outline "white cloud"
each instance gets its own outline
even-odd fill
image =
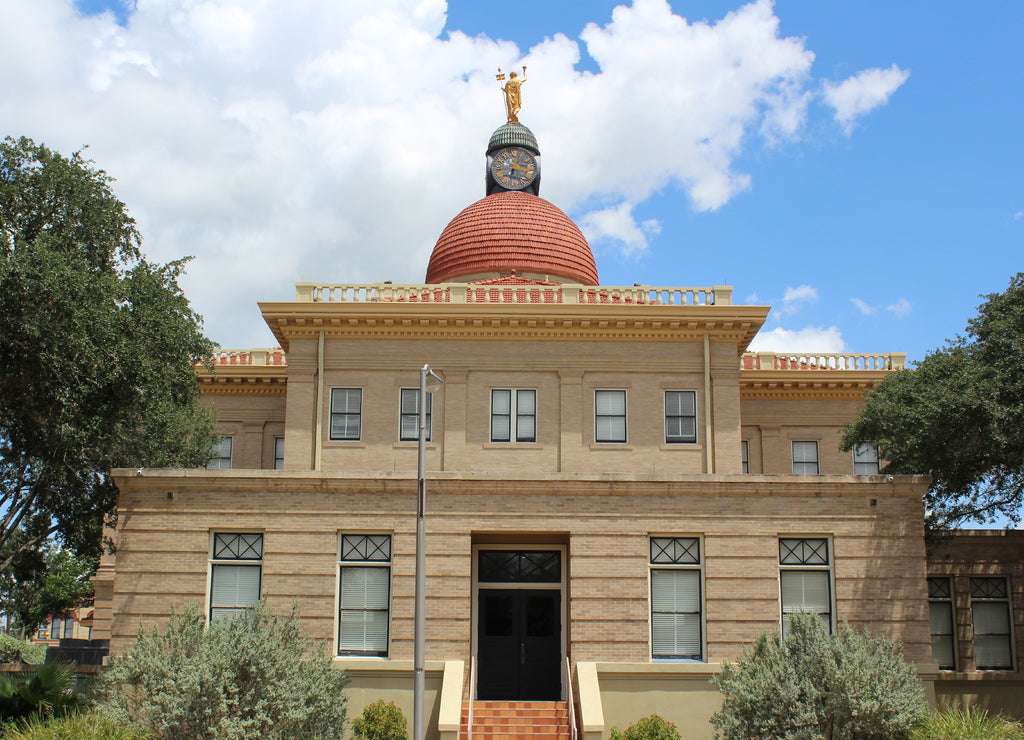
[[[904,298],[900,298],[896,303],[887,306],[886,310],[891,312],[899,318],[903,318],[910,314],[912,310],[912,304]]]
[[[909,78],[910,73],[894,64],[888,69],[873,68],[865,70],[837,84],[828,81],[824,83],[824,99],[835,111],[835,117],[847,133],[851,131],[857,119],[879,106],[886,104],[893,93]]]
[[[798,312],[805,305],[818,299],[818,291],[812,286],[806,285],[802,285],[795,288],[787,286],[782,300],[782,304],[779,310],[784,314],[790,314]]]
[[[816,353],[836,353],[845,351],[845,343],[839,329],[833,325],[828,327],[808,327],[798,330],[790,330],[778,327],[770,331],[762,331],[754,339],[748,349],[755,352]]]
[[[877,307],[873,306],[858,298],[852,298],[851,301],[860,312],[864,315],[874,315],[877,311]]]
[[[808,114],[807,99],[821,84],[810,76],[814,55],[803,39],[782,37],[771,0],[757,0],[714,22],[690,22],[672,12],[666,0],[636,0],[587,26],[577,41],[558,33],[525,52],[511,43],[448,29],[444,0],[154,0],[138,2],[127,26],[118,26],[111,14],[80,18],[70,0],[3,3],[4,26],[19,29],[0,45],[0,67],[6,70],[0,115],[9,134],[30,136],[68,154],[88,143],[90,157],[117,179],[114,189],[140,223],[148,256],[158,261],[196,255],[184,284],[212,337],[230,347],[272,342],[254,301],[290,299],[295,280],[420,282],[434,242],[449,219],[483,194],[481,176],[484,142],[505,117],[494,71],[528,64],[522,119],[538,136],[544,158],[544,197],[576,217],[598,242],[627,254],[646,248],[661,225],[633,215],[653,194],[678,187],[695,210],[716,210],[751,184],[736,162],[748,149],[800,137]],[[581,42],[600,67],[597,73],[577,71]]]

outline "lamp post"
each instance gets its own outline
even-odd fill
[[[428,393],[437,390],[445,381],[426,364],[420,369],[418,454],[417,459],[418,476],[417,499],[415,587],[414,634],[414,697],[413,740],[424,740],[425,736],[425,547],[426,453],[427,413]]]

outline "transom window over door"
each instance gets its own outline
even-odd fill
[[[651,651],[653,659],[677,659],[702,660],[702,615],[700,539],[695,537],[650,537],[651,589]]]
[[[260,593],[263,551],[263,535],[259,533],[215,533],[213,537],[211,565],[210,610],[209,616],[210,620],[232,618],[260,601]]]
[[[596,390],[595,395],[595,441],[609,443],[626,443],[627,437],[626,390]]]
[[[491,429],[490,438],[492,442],[536,442],[536,389],[491,389]]]
[[[696,391],[687,391],[670,390],[665,392],[665,443],[697,443],[696,403]]]
[[[331,413],[330,440],[361,440],[361,404],[362,388],[331,388]]]
[[[831,567],[828,538],[779,538],[781,608],[784,633],[788,631],[789,615],[796,612],[806,612],[819,615],[830,634],[832,630],[831,583]]]
[[[392,545],[391,535],[383,534],[342,534],[340,545],[339,572],[339,620],[338,655],[387,656],[388,652]]]

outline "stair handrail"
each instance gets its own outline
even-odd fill
[[[477,694],[476,689],[476,684],[475,677],[477,656],[471,653],[470,672],[470,681],[469,704],[467,715],[467,733],[466,740],[472,740],[473,732],[474,706]]]
[[[569,713],[570,733],[571,740],[579,740],[578,726],[576,720],[576,712],[572,682],[572,677],[571,666],[569,656],[565,656],[565,670],[567,693],[567,700]]]

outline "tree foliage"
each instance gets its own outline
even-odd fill
[[[387,702],[383,700],[379,700],[366,706],[359,717],[353,721],[353,740],[404,740],[408,739],[407,721],[404,715],[394,702]]]
[[[843,623],[835,634],[827,635],[819,616],[799,613],[791,615],[788,633],[784,638],[762,632],[737,663],[726,664],[714,681],[723,697],[722,709],[712,717],[712,723],[723,740],[900,740],[911,737],[911,732],[926,710],[923,690],[913,667],[904,662],[899,646],[882,638],[858,632]]]
[[[93,588],[90,579],[95,569],[92,561],[78,557],[69,550],[57,548],[46,542],[41,549],[19,550],[11,560],[6,570],[0,572],[0,610],[12,618],[12,627],[24,637],[32,634],[50,617],[90,604],[93,597]],[[18,549],[22,537],[14,537],[10,549]]]
[[[295,608],[289,616],[273,616],[262,604],[230,620],[218,620],[207,626],[205,618],[193,604],[180,614],[173,615],[165,632],[143,632],[135,645],[123,657],[113,658],[97,684],[96,697],[107,712],[150,733],[155,740],[313,740],[342,737],[346,720],[345,673],[331,668],[331,661],[320,645],[301,637]]]
[[[1003,517],[1014,523],[1020,522],[1024,500],[1024,296],[1024,273],[1018,273],[1003,293],[987,295],[976,316],[968,322],[966,336],[959,336],[925,357],[913,370],[900,371],[885,378],[869,395],[856,421],[847,429],[843,442],[847,450],[861,443],[876,443],[881,458],[887,461],[884,472],[932,475],[932,484],[926,499],[930,527],[942,529],[967,521],[984,522]]]
[[[5,570],[17,552],[34,549],[53,537],[82,556],[98,556],[103,518],[114,509],[116,491],[106,472],[112,467],[193,466],[206,463],[212,441],[212,414],[202,406],[193,364],[210,358],[213,346],[200,332],[200,321],[177,285],[184,261],[157,266],[141,257],[138,227],[109,187],[112,179],[78,152],[67,158],[25,138],[0,141],[0,549],[19,532],[26,535],[17,549],[7,548],[0,570]]]
[[[650,715],[639,720],[635,723],[628,726],[624,732],[612,727],[610,734],[610,740],[680,740],[681,736],[674,724],[667,721],[658,715]]]

